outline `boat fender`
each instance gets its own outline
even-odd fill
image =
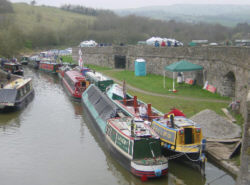
[[[204,153],[206,148],[206,139],[202,139],[202,153]]]
[[[159,169],[157,169],[153,172],[155,172],[155,176],[159,177],[160,175],[161,177],[162,171]]]
[[[169,149],[171,149],[171,145],[169,143],[168,148]]]

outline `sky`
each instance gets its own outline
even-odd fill
[[[148,6],[160,6],[164,5],[183,4],[246,4],[250,5],[250,0],[35,0],[37,3],[37,5],[45,5],[56,6],[60,7],[62,5],[67,4],[82,5],[82,6],[95,8],[102,9],[119,9],[132,8],[136,8]],[[29,3],[32,1],[30,0],[9,0],[12,2],[24,2]]]

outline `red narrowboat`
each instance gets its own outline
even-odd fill
[[[62,78],[62,82],[65,88],[70,96],[76,99],[81,99],[81,96],[83,92],[87,89],[89,85],[89,81],[87,81],[85,77],[78,71],[74,70],[71,70],[64,73],[64,77]]]
[[[57,73],[59,68],[59,67],[62,65],[55,62],[50,61],[52,60],[43,60],[41,61],[40,61],[39,65],[39,69],[43,71],[54,73]]]

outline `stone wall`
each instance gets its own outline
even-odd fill
[[[217,88],[217,92],[225,96],[233,96],[241,102],[241,112],[245,111],[246,103],[245,98],[247,94],[247,89],[250,84],[250,48],[242,47],[168,47],[164,47],[158,48],[151,46],[115,46],[111,47],[82,48],[83,60],[85,64],[92,64],[114,68],[115,64],[115,55],[126,56],[126,70],[134,70],[134,61],[138,58],[144,58],[146,61],[147,73],[150,73],[163,75],[163,70],[165,66],[183,59],[202,66],[204,67],[204,72],[184,72],[185,77],[191,77],[195,79],[199,85],[203,85],[204,81],[208,81],[209,83]],[[75,60],[78,60],[78,52],[79,48],[73,48],[73,56]],[[172,72],[166,72],[167,77],[172,77]]]
[[[249,91],[247,99],[247,104],[246,119],[244,127],[244,131],[243,135],[241,153],[241,163],[240,172],[238,176],[237,183],[239,185],[249,185],[250,183],[250,91]]]

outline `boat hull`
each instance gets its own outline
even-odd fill
[[[131,155],[125,154],[121,150],[111,139],[106,133],[107,120],[103,120],[100,115],[99,116],[95,108],[88,99],[89,99],[87,94],[89,89],[88,89],[83,93],[82,98],[82,102],[84,109],[84,110],[89,116],[91,120],[91,126],[96,133],[96,135],[100,141],[104,144],[107,150],[112,156],[112,157],[116,159],[119,164],[134,175],[140,177],[154,178],[166,175],[168,171],[168,164],[167,162],[163,164],[157,165],[148,165],[148,166],[141,164],[136,164]],[[108,97],[104,97],[102,101],[109,101],[113,106],[108,108],[111,110],[115,108],[116,107]],[[105,96],[104,94],[102,95],[97,93],[99,97],[100,96]],[[110,111],[109,114],[110,116],[112,111]],[[157,173],[155,169],[159,169],[157,171]],[[101,93],[99,89],[97,90]],[[101,100],[100,101],[98,100],[96,101],[101,102]],[[110,119],[111,117],[110,118],[106,118],[106,119]]]
[[[0,111],[3,112],[10,112],[19,110],[24,108],[25,107],[33,100],[35,93],[34,89],[32,89],[29,93],[19,100],[15,102],[16,103],[12,106],[7,105],[3,106],[0,106]]]
[[[81,97],[82,96],[76,95],[74,94],[72,89],[70,89],[70,88],[63,78],[62,77],[62,82],[63,88],[64,88],[66,92],[69,97],[76,101],[79,101],[80,103]]]

